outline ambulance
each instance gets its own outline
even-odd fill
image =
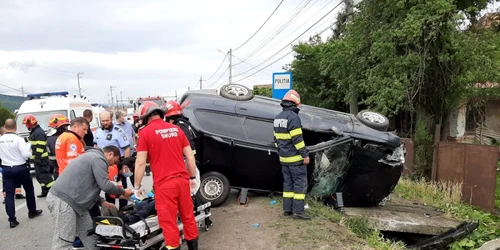
[[[75,118],[83,116],[84,110],[89,109],[93,111],[94,118],[90,125],[92,131],[95,132],[98,127],[100,126],[97,112],[88,100],[80,98],[75,96],[71,97],[68,92],[52,92],[48,93],[32,94],[27,95],[28,100],[24,101],[18,110],[16,115],[17,133],[20,137],[26,138],[29,136],[29,132],[25,125],[21,124],[25,115],[30,114],[34,116],[37,120],[39,125],[43,128],[46,133],[52,132],[52,128],[48,127],[50,117],[55,114],[62,114],[68,117],[70,121]]]

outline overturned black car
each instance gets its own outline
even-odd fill
[[[199,163],[198,167],[201,174],[201,186],[198,195],[203,202],[210,201],[213,206],[221,205],[226,201],[230,193],[230,188],[263,192],[281,192],[283,183],[281,168],[273,140],[273,119],[281,111],[280,100],[259,96],[253,96],[252,91],[244,86],[236,84],[222,86],[219,94],[214,90],[187,91],[180,100],[184,115],[190,119],[196,136],[196,157]],[[335,111],[304,105],[300,105],[300,114],[303,126],[304,139],[312,160],[308,166],[309,194],[325,200],[330,204],[337,205],[340,199],[343,206],[375,206],[391,193],[401,176],[404,160],[404,147],[397,136],[386,131],[389,124],[387,118],[380,114],[368,111],[362,111],[356,116]]]

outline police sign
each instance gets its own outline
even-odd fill
[[[287,92],[291,89],[293,88],[292,76],[292,72],[276,72],[278,73],[273,73],[272,96],[273,98],[282,99]]]

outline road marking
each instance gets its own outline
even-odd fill
[[[17,211],[24,207],[26,207],[26,202],[23,203],[15,207],[15,211]]]

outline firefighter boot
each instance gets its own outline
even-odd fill
[[[43,187],[42,188],[42,193],[36,197],[41,198],[42,198],[47,196],[49,191],[49,188]]]
[[[188,250],[198,250],[198,237],[192,240],[188,240],[186,241],[188,248]]]
[[[296,219],[305,220],[311,220],[311,217],[308,216],[304,214],[294,214],[293,213],[292,218]]]

